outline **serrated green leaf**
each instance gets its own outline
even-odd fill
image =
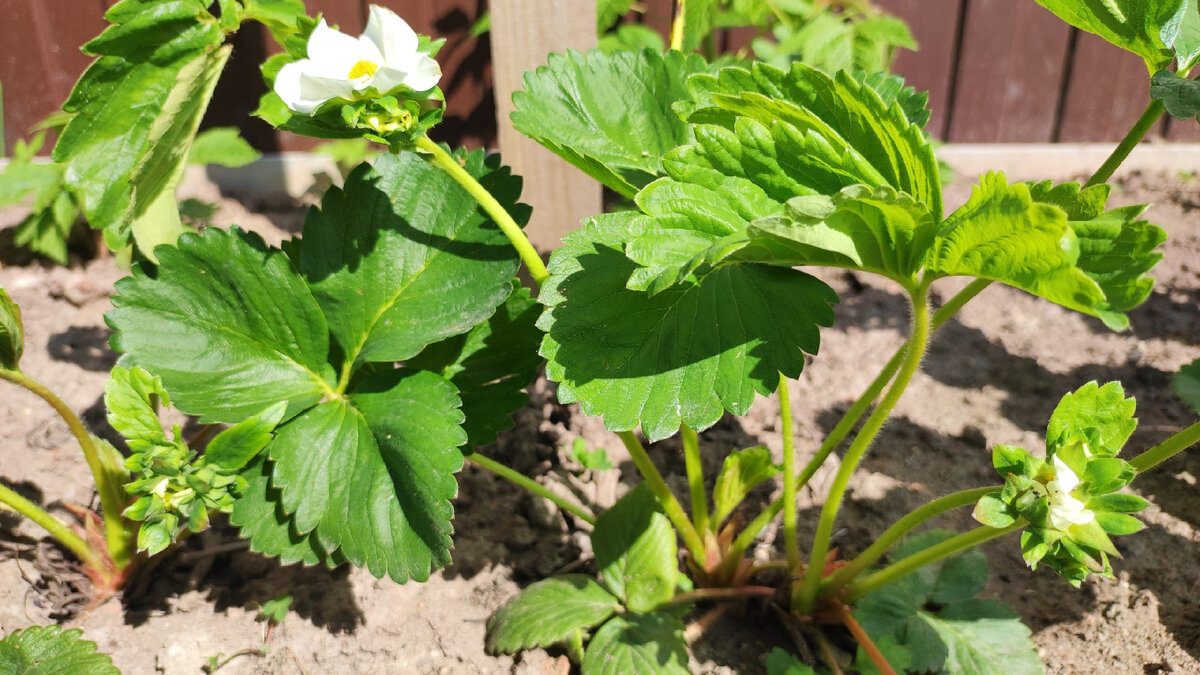
[[[973,548],[956,555],[935,562],[921,568],[913,574],[921,580],[918,588],[927,589],[923,603],[943,604],[971,597],[983,591],[987,581],[988,569],[986,558],[980,550]],[[898,544],[888,557],[894,561],[908,557],[949,539],[953,533],[943,530],[930,530],[907,538]]]
[[[712,520],[718,526],[727,518],[753,488],[779,474],[783,470],[781,465],[773,463],[770,451],[763,445],[730,453],[724,460],[721,470],[716,478],[712,493],[714,505]]]
[[[993,465],[1002,478],[1011,474],[1016,475],[1030,476],[1033,472],[1033,457],[1028,451],[1020,447],[1004,445],[998,445],[993,448]]]
[[[285,619],[294,600],[291,595],[283,594],[262,604],[259,611],[259,617],[266,620],[271,624],[278,625]]]
[[[1021,623],[1019,616],[1000,601],[979,598],[951,603],[937,613],[920,612],[915,619],[934,631],[947,651],[944,661],[937,670],[952,673],[967,673],[982,675],[1030,675],[1043,673],[1044,669],[1037,655],[1036,647],[1030,637],[1030,630]],[[913,655],[921,653],[919,649],[910,645]]]
[[[816,671],[809,665],[801,661],[794,655],[779,647],[775,647],[766,655],[765,664],[767,675],[817,675]]]
[[[465,421],[463,425],[470,446],[479,447],[493,442],[499,433],[513,426],[512,414],[527,403],[529,398],[524,389],[533,381],[542,362],[536,351],[543,335],[535,326],[542,309],[525,288],[517,288],[489,320],[478,325],[469,332],[426,347],[420,354],[406,362],[409,367],[435,372],[450,380],[458,389]]]
[[[96,643],[82,639],[83,631],[79,629],[63,630],[61,626],[34,626],[13,632],[0,640],[0,672],[16,675],[120,675],[120,671],[112,665],[111,659],[108,655],[96,652]]]
[[[161,194],[174,188],[194,132],[230,51],[222,47],[223,31],[206,9],[207,3],[184,0],[122,0],[105,15],[111,24],[99,37],[84,46],[85,52],[101,57],[86,70],[63,108],[75,114],[63,131],[53,155],[56,161],[69,162],[65,181],[81,194],[85,213],[93,227],[111,230],[114,237],[127,237],[129,222],[144,214]]]
[[[105,318],[114,331],[110,342],[122,354],[122,365],[138,365],[160,376],[181,411],[200,416],[206,422],[239,422],[281,400],[289,402],[288,417],[316,403],[329,391],[333,373],[326,360],[329,349],[328,328],[320,307],[282,252],[269,250],[256,234],[207,228],[202,235],[184,235],[176,247],[159,248],[160,266],[135,266],[132,276],[118,281],[112,309]]]
[[[140,368],[127,369],[118,366],[113,368],[105,385],[104,403],[108,411],[107,421],[124,438],[133,452],[141,452],[153,446],[171,444],[167,436],[157,415],[157,405],[170,406],[170,397],[160,378]]]
[[[548,65],[524,75],[524,90],[513,93],[515,109],[512,118],[515,128],[622,195],[632,198],[640,188],[663,174],[660,159],[665,153],[689,140],[688,125],[671,110],[672,103],[689,98],[685,82],[688,75],[707,71],[707,65],[700,56],[671,52],[664,55],[648,49],[637,53],[592,51],[585,54],[570,50],[564,55],[551,55]]]
[[[297,31],[297,21],[302,17],[306,17],[306,10],[303,0],[242,0],[244,17],[258,21],[266,26],[280,45],[284,44],[289,36]]]
[[[1072,26],[1097,35],[1121,48],[1141,56],[1146,62],[1149,72],[1153,73],[1170,65],[1174,55],[1167,45],[1173,41],[1185,8],[1185,0],[1091,0],[1087,2],[1076,0],[1035,0],[1041,5]]]
[[[213,127],[197,134],[191,145],[187,163],[193,165],[208,165],[212,164],[230,167],[241,167],[260,159],[262,155],[243,138],[236,127]]]
[[[646,436],[655,441],[674,434],[682,421],[699,430],[715,424],[725,410],[744,415],[757,393],[767,395],[776,388],[780,371],[793,378],[804,368],[804,352],[815,353],[819,344],[818,326],[830,324],[836,295],[822,282],[795,270],[755,265],[730,266],[713,272],[696,284],[680,285],[652,296],[625,288],[636,267],[622,252],[629,223],[640,216],[626,212],[587,220],[583,231],[569,235],[550,260],[551,279],[543,286],[542,301],[550,307],[537,324],[547,333],[541,352],[549,361],[547,376],[560,383],[558,394],[562,402],[580,401],[586,414],[603,415],[608,429],[629,431],[640,423]]]
[[[1200,358],[1180,368],[1182,369],[1172,377],[1172,387],[1176,394],[1195,410],[1200,413]]]
[[[0,174],[0,208],[20,203],[28,198],[29,207],[34,210],[43,210],[51,204],[57,194],[64,189],[63,182],[64,167],[60,164],[12,159]]]
[[[377,578],[386,574],[398,582],[427,579],[431,570],[450,562],[452,504],[457,488],[453,474],[460,470],[464,459],[457,448],[467,440],[459,425],[463,420],[453,386],[432,372],[403,370],[385,370],[359,381],[346,397],[323,402],[279,427],[267,450],[274,465],[272,485],[281,491],[280,502],[300,533],[314,532],[322,548],[337,551],[355,566],[366,566]]]
[[[68,262],[68,240],[71,232],[80,217],[80,211],[73,194],[60,185],[49,204],[45,208],[35,209],[16,227],[13,240],[17,246],[24,247],[64,265]]]
[[[308,566],[321,564],[331,569],[347,561],[338,551],[330,552],[322,546],[313,532],[304,535],[298,531],[293,521],[283,509],[280,490],[271,486],[272,463],[263,452],[253,458],[238,474],[247,481],[247,487],[238,495],[230,515],[230,522],[240,528],[240,535],[249,541],[251,550],[278,558],[284,564],[301,563]]]
[[[1170,31],[1163,35],[1164,41],[1175,53],[1177,64],[1177,71],[1186,75],[1200,60],[1200,4],[1195,0],[1184,0],[1184,6],[1179,24],[1173,40],[1170,37]]]
[[[967,203],[948,217],[934,241],[926,259],[927,272],[941,276],[965,275],[999,281],[1080,312],[1096,315],[1105,298],[1100,286],[1075,266],[1080,256],[1078,238],[1069,226],[1064,211],[1053,206],[1033,201],[1028,187],[1023,184],[1008,184],[1002,174],[988,173],[983,176]]]
[[[3,288],[0,288],[0,368],[11,370],[18,370],[24,346],[24,331],[20,307]]]
[[[638,53],[646,49],[660,53],[666,51],[666,45],[662,35],[652,28],[642,24],[621,24],[614,31],[601,35],[598,40],[597,47],[600,51],[607,54],[619,51]]]
[[[597,13],[597,33],[602,34],[610,28],[624,15],[630,11],[635,3],[635,0],[598,0],[596,5]]]
[[[649,612],[673,596],[679,576],[676,534],[648,486],[642,483],[599,516],[591,538],[598,568],[605,586],[619,598],[630,611]]]
[[[205,448],[204,458],[207,462],[229,470],[237,470],[242,468],[267,445],[276,426],[280,423],[287,408],[286,402],[280,401],[258,414],[224,430],[212,439]]]
[[[1172,116],[1178,119],[1191,121],[1196,119],[1200,112],[1200,82],[1183,77],[1173,71],[1164,69],[1155,73],[1151,79],[1150,94],[1152,99],[1161,101],[1167,112]]]
[[[614,617],[599,629],[588,644],[582,666],[582,675],[626,675],[630,673],[654,673],[658,675],[685,675],[689,674],[687,647],[683,633],[684,626],[678,618],[662,613],[649,613]]]
[[[584,575],[564,575],[537,582],[524,589],[488,618],[487,625],[486,648],[491,653],[511,653],[537,647],[547,647],[568,641],[575,632],[592,628],[612,616],[620,607],[619,600],[591,578]]]
[[[379,158],[374,169],[364,163],[347,180],[344,188],[327,191],[321,209],[309,211],[297,264],[329,320],[334,338],[354,366],[367,362],[404,360],[414,356],[428,344],[468,331],[487,319],[509,295],[518,260],[515,251],[470,195],[445,173],[413,152],[388,153]],[[521,183],[493,157],[478,151],[458,156],[467,171],[498,199],[520,224],[528,220],[529,208],[516,204]]]
[[[1047,452],[1052,454],[1082,431],[1093,430],[1097,447],[1085,448],[1090,454],[1113,457],[1119,453],[1137,426],[1137,421],[1134,417],[1136,402],[1132,397],[1126,398],[1120,382],[1110,382],[1102,386],[1093,381],[1062,397],[1052,414],[1046,432]]]
[[[932,111],[928,108],[929,92],[917,90],[913,87],[907,85],[903,76],[872,69],[862,69],[855,72],[854,76],[857,81],[873,89],[879,96],[884,105],[890,108],[893,103],[899,104],[909,122],[923,129],[927,126]]]

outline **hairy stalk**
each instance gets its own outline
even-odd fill
[[[679,534],[696,564],[704,566],[706,562],[706,549],[698,532],[686,515],[682,507],[653,463],[640,441],[632,431],[623,431],[618,434],[643,478],[649,486],[666,515]]]
[[[894,381],[880,403],[869,417],[847,451],[822,509],[810,556],[810,562],[793,607],[805,615],[811,613],[820,590],[821,578],[837,515],[851,476],[871,443],[887,419],[919,367],[927,345],[930,329],[930,313],[928,303],[928,283],[922,283],[912,296],[913,314],[913,328],[904,359]]]
[[[838,605],[838,618],[849,631],[874,665],[883,675],[896,675],[896,671],[890,664],[874,642],[845,605]]]
[[[709,529],[709,517],[707,501],[707,496],[697,433],[685,423],[681,427],[681,437],[691,501],[693,520],[696,529],[702,533]]]
[[[122,485],[115,481],[107,470],[99,451],[90,434],[79,418],[65,403],[46,387],[19,371],[0,369],[0,377],[29,390],[47,402],[63,419],[80,446],[93,477],[100,500],[108,555],[117,569],[124,569],[132,560],[131,537],[122,513],[126,505],[127,496]]]
[[[997,528],[982,526],[955,536],[943,542],[894,563],[870,575],[850,587],[844,598],[845,603],[852,604],[874,590],[905,576],[928,564],[976,546],[1022,528],[1027,524],[1023,519],[1005,528]]]
[[[787,378],[780,372],[778,391],[780,406],[781,430],[783,444],[783,510],[785,551],[790,572],[794,575],[799,575],[800,558],[796,531],[797,519],[796,495],[798,489],[795,472],[795,447],[793,431],[793,418]]]
[[[901,538],[913,529],[931,518],[953,509],[974,504],[983,496],[1001,491],[1004,486],[990,486],[957,492],[937,499],[918,508],[902,518],[886,531],[870,546],[850,562],[829,577],[825,586],[825,592],[830,595],[851,581],[880,558]]]
[[[467,460],[535,494],[552,502],[562,510],[571,514],[590,525],[595,526],[595,517],[579,506],[556,494],[534,480],[515,470],[476,452],[464,456]]]
[[[1128,462],[1139,474],[1156,466],[1162,462],[1200,442],[1200,421],[1178,432],[1159,444],[1141,453]]]
[[[0,482],[0,502],[11,507],[18,513],[44,529],[76,555],[86,566],[94,570],[101,571],[105,569],[102,559],[85,540],[67,525],[40,507]]]
[[[1165,109],[1161,101],[1153,99],[1130,130],[1102,165],[1084,185],[1088,187],[1106,182],[1153,126],[1164,113]]]
[[[539,255],[520,227],[498,201],[448,153],[426,136],[421,136],[416,143],[417,148],[427,153],[431,162],[449,175],[469,193],[500,228],[517,251],[523,263],[536,283],[540,285],[548,278],[549,274]]]

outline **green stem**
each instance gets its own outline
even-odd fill
[[[707,496],[697,433],[688,424],[681,424],[681,436],[693,516],[695,527],[700,533],[709,530],[709,517],[707,501]]]
[[[927,346],[930,329],[930,313],[928,303],[928,283],[922,283],[912,295],[913,315],[913,329],[903,361],[894,381],[886,394],[867,420],[847,451],[822,509],[810,557],[810,562],[797,596],[797,609],[804,614],[812,613],[820,588],[824,566],[838,511],[851,477],[872,441],[887,419],[919,367]]]
[[[1003,486],[991,486],[962,491],[945,496],[923,505],[902,518],[886,531],[870,546],[850,562],[829,577],[823,591],[827,595],[833,593],[851,581],[880,558],[901,538],[913,529],[931,518],[953,509],[974,504],[982,497],[1002,490]]]
[[[683,46],[684,28],[687,10],[687,0],[677,0],[677,10],[672,25],[670,36],[670,44],[669,49],[677,51],[682,51]]]
[[[1141,453],[1128,462],[1139,474],[1156,466],[1162,462],[1200,442],[1200,421],[1173,435],[1161,443]]]
[[[539,255],[521,228],[499,202],[447,152],[423,134],[416,142],[417,148],[429,154],[429,159],[439,168],[448,174],[466,190],[501,229],[516,250],[535,282],[540,285],[548,278],[549,274]]]
[[[552,502],[562,510],[571,514],[590,525],[595,526],[595,517],[579,506],[554,493],[541,484],[517,471],[476,452],[465,455],[466,459],[483,468],[531,492]]]
[[[709,600],[744,599],[750,597],[770,597],[776,594],[776,589],[772,587],[760,586],[744,586],[733,588],[703,588],[676,595],[670,600],[664,603],[663,607],[672,607],[684,604]]]
[[[87,567],[97,571],[105,569],[99,556],[84,539],[68,526],[34,503],[26,499],[18,493],[0,482],[0,503],[6,504],[47,531],[56,539],[73,552]]]
[[[1088,187],[1106,182],[1153,126],[1164,113],[1165,109],[1161,101],[1157,100],[1152,100],[1143,113],[1130,130],[1102,165],[1084,185]]]
[[[996,528],[983,526],[955,536],[939,544],[923,550],[868,576],[858,583],[853,585],[845,596],[844,601],[851,604],[878,588],[907,575],[926,565],[1022,528],[1028,523],[1020,519],[1018,522],[1004,528]]]
[[[787,378],[781,372],[778,388],[778,396],[780,404],[781,431],[783,443],[783,511],[785,548],[789,570],[794,574],[799,574],[800,558],[797,537],[797,502],[796,497],[798,488],[795,472],[795,446],[793,432],[793,418]]]
[[[108,554],[117,570],[123,569],[132,561],[133,555],[129,531],[122,515],[127,499],[123,486],[112,479],[90,434],[79,418],[65,403],[46,387],[19,371],[0,370],[0,377],[29,390],[47,402],[62,418],[80,446],[93,477],[100,500]]]
[[[680,504],[653,463],[633,431],[623,431],[618,434],[643,478],[649,486],[666,515],[676,529],[696,564],[702,567],[706,564],[706,549],[698,532],[686,515]]]

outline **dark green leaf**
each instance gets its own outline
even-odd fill
[[[524,589],[488,618],[486,647],[490,653],[513,653],[526,649],[550,646],[567,641],[577,631],[589,629],[608,619],[620,608],[620,601],[589,577],[582,575],[564,575],[537,582]]]
[[[993,448],[993,465],[1001,477],[1007,478],[1009,474],[1028,476],[1033,475],[1033,457],[1027,450],[1014,446],[998,445]]]
[[[244,139],[236,127],[214,127],[199,133],[192,143],[187,163],[194,165],[206,165],[213,164],[231,167],[240,167],[251,163],[261,158],[261,154]]]
[[[24,346],[24,332],[20,307],[3,288],[0,288],[0,368],[17,371]]]
[[[204,456],[207,462],[229,470],[237,470],[242,468],[268,444],[275,428],[282,419],[287,407],[286,402],[280,401],[265,410],[260,414],[243,421],[223,431],[212,439],[205,448]]]
[[[1200,412],[1200,358],[1180,368],[1182,369],[1172,377],[1172,387],[1177,395],[1195,410]]]
[[[1150,74],[1170,65],[1174,55],[1167,45],[1173,41],[1185,8],[1185,0],[1040,0],[1035,1],[1077,28],[1098,35],[1117,46],[1140,56],[1146,61]]]
[[[623,213],[588,220],[583,231],[571,234],[551,258],[552,277],[543,288],[542,301],[550,306],[537,325],[548,332],[541,351],[549,361],[547,375],[561,384],[557,393],[562,402],[581,401],[586,415],[603,415],[608,429],[629,430],[641,423],[644,434],[655,441],[675,433],[681,421],[702,430],[716,422],[725,410],[744,415],[757,393],[767,395],[776,388],[780,371],[787,377],[797,377],[804,365],[804,352],[815,353],[819,343],[818,326],[831,324],[835,294],[826,285],[796,270],[754,265],[729,266],[713,272],[698,283],[677,286],[653,296],[625,288],[636,267],[621,250],[627,238],[626,228],[637,214]]]
[[[599,629],[588,644],[582,664],[582,675],[627,675],[631,673],[653,673],[657,675],[685,675],[689,674],[687,646],[683,634],[683,624],[678,618],[662,613],[632,614],[611,619]]]
[[[712,520],[718,527],[733,511],[753,488],[779,474],[783,466],[773,463],[770,451],[764,445],[733,452],[725,458],[721,470],[716,479],[712,492],[714,506]]]
[[[96,643],[81,639],[83,631],[79,629],[63,630],[61,626],[34,626],[13,632],[0,640],[0,672],[16,675],[120,675],[120,671],[113,666],[109,656],[96,651]]]
[[[334,337],[347,359],[356,365],[374,361],[395,361],[411,358],[428,344],[468,331],[488,318],[509,295],[519,260],[506,238],[461,186],[446,174],[413,152],[383,154],[373,169],[364,163],[347,179],[345,188],[327,191],[321,210],[310,211],[297,263],[329,320]],[[498,156],[487,158],[479,151],[459,156],[469,174],[477,178],[521,223],[528,219],[529,208],[516,204],[521,182],[500,165]]]
[[[278,558],[284,564],[301,563],[308,565],[322,564],[332,568],[347,561],[339,552],[330,553],[320,543],[314,533],[301,534],[282,507],[280,490],[271,486],[271,477],[273,466],[264,453],[256,456],[239,473],[249,484],[238,496],[230,516],[231,523],[239,527],[241,536],[249,541],[251,550]]]
[[[1200,81],[1193,80],[1183,77],[1171,70],[1160,70],[1154,74],[1151,80],[1150,92],[1151,98],[1161,101],[1167,112],[1174,117],[1183,120],[1194,121],[1200,113]]]
[[[817,675],[816,671],[809,665],[799,660],[799,658],[779,647],[775,647],[766,655],[765,664],[767,675]]]
[[[1184,0],[1184,7],[1177,31],[1172,41],[1167,34],[1163,35],[1165,43],[1174,50],[1177,63],[1177,70],[1186,75],[1197,63],[1200,58],[1200,6],[1196,0]]]
[[[673,596],[679,575],[675,532],[648,486],[641,484],[600,515],[591,537],[598,567],[605,585],[624,602],[627,608],[635,612],[650,611]]]
[[[329,392],[334,373],[326,361],[329,349],[327,323],[316,301],[282,252],[269,250],[257,235],[209,228],[201,235],[184,235],[176,248],[160,247],[160,266],[143,265],[135,268],[132,276],[118,282],[114,306],[105,319],[114,330],[111,342],[115,350],[124,353],[122,364],[140,366],[160,376],[181,411],[201,416],[205,421],[239,422],[282,400],[289,402],[288,417],[314,404]]]
[[[543,335],[535,326],[541,309],[526,288],[517,288],[489,320],[478,325],[469,332],[426,347],[420,354],[407,362],[409,367],[433,371],[448,379],[459,389],[469,446],[479,447],[494,442],[498,433],[512,427],[512,413],[528,403],[529,397],[523,390],[533,381],[542,362],[536,351]]]
[[[532,138],[620,194],[632,198],[640,188],[663,174],[660,162],[661,155],[689,140],[688,125],[671,110],[673,102],[687,100],[686,77],[708,69],[702,58],[671,51],[665,55],[646,49],[638,53],[589,51],[586,55],[572,50],[563,55],[551,55],[548,65],[524,75],[524,89],[512,95],[516,109],[511,118],[517,130]]]
[[[1136,410],[1136,402],[1132,397],[1126,398],[1120,382],[1110,382],[1101,387],[1094,380],[1062,398],[1052,414],[1046,432],[1047,451],[1052,454],[1085,430],[1092,430],[1092,435],[1097,447],[1086,447],[1087,453],[1111,456],[1117,456],[1137,426],[1137,421],[1133,416]]]
[[[923,602],[942,604],[974,596],[983,590],[987,582],[988,570],[986,558],[980,550],[973,548],[956,555],[934,562],[921,568],[913,574],[921,579],[920,587],[927,589],[927,595]],[[897,561],[915,554],[949,539],[953,534],[944,530],[930,530],[904,539],[889,555],[890,560]]]
[[[974,675],[1030,675],[1043,673],[1044,669],[1037,655],[1036,646],[1030,638],[1030,630],[1021,623],[1019,616],[1000,601],[976,598],[952,603],[937,613],[920,612],[915,619],[925,624],[938,636],[946,651],[945,659],[939,670],[950,673],[970,673]],[[918,646],[909,644],[913,655],[922,653]]]

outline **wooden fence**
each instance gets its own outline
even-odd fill
[[[895,66],[914,86],[931,91],[931,133],[951,142],[1053,142],[1113,141],[1120,137],[1144,107],[1147,75],[1142,61],[1090,35],[1074,31],[1030,0],[875,0],[910,23],[922,48],[918,53],[902,52]],[[3,87],[6,148],[39,120],[57,108],[88,61],[77,47],[103,28],[102,10],[116,0],[0,0],[0,83]],[[439,58],[446,74],[442,84],[447,94],[448,117],[436,135],[444,140],[473,147],[493,144],[496,137],[495,101],[492,95],[489,38],[471,39],[468,29],[486,8],[486,0],[370,0],[395,9],[419,31],[449,39]],[[256,65],[274,48],[264,31],[250,27],[235,36],[235,52],[206,124],[237,124],[256,146],[266,151],[304,149],[311,143],[245,120],[263,89]],[[307,0],[311,12],[321,12],[347,32],[358,33],[365,23],[367,0]],[[665,33],[670,25],[672,0],[642,0],[647,11],[637,19]],[[1163,121],[1152,135],[1180,141],[1200,141],[1200,124]],[[753,33],[743,29],[721,36],[719,44],[731,49],[744,45]]]

